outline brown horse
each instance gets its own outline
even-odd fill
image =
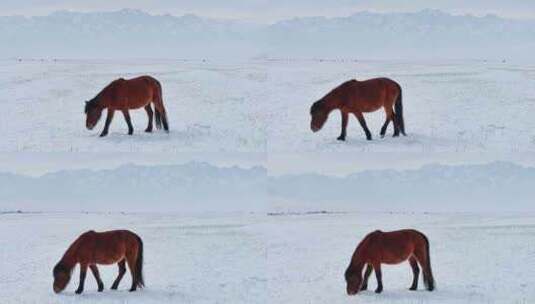
[[[386,120],[381,129],[381,137],[383,137],[391,120],[394,124],[394,137],[398,137],[400,132],[405,135],[402,104],[402,90],[400,85],[394,81],[386,78],[379,78],[363,81],[351,80],[344,83],[339,86],[311,106],[310,112],[311,116],[311,130],[315,132],[319,131],[323,126],[327,119],[330,112],[336,109],[340,109],[342,118],[341,133],[337,140],[345,141],[349,113],[353,113],[356,116],[366,135],[367,141],[372,139],[371,133],[366,124],[363,114],[376,111],[383,107],[386,114]]]
[[[381,267],[381,263],[390,264],[398,264],[408,259],[412,269],[414,277],[410,290],[417,290],[418,284],[418,278],[420,271],[418,264],[422,267],[424,282],[427,290],[433,291],[435,287],[430,261],[429,242],[426,236],[421,232],[414,230],[400,230],[391,232],[374,231],[366,236],[357,247],[352,257],[350,264],[345,273],[345,279],[347,284],[346,288],[348,295],[355,295],[361,290],[366,290],[372,270],[375,271],[378,286],[375,292],[380,294],[383,289]],[[364,266],[367,265],[363,280],[362,274]]]
[[[137,78],[126,80],[122,78],[112,82],[101,91],[96,97],[89,101],[86,101],[85,109],[87,129],[92,130],[100,120],[103,110],[107,107],[107,116],[104,128],[100,136],[106,136],[116,110],[120,110],[123,114],[129,129],[128,134],[132,136],[133,130],[129,110],[144,107],[148,116],[148,125],[145,132],[152,132],[153,126],[153,112],[156,120],[156,128],[161,129],[161,124],[168,133],[168,123],[165,109],[163,104],[161,83],[155,79],[149,76],[142,76]],[[155,114],[151,107],[151,102],[154,104]]]
[[[83,292],[87,268],[89,267],[97,281],[99,293],[103,291],[104,287],[98,271],[97,264],[101,264],[108,265],[118,263],[119,269],[119,274],[110,289],[117,289],[120,282],[126,271],[125,263],[128,264],[132,277],[132,283],[130,291],[135,291],[137,287],[143,288],[144,284],[142,273],[143,261],[143,244],[141,238],[132,232],[124,230],[118,230],[99,233],[93,231],[89,231],[83,234],[72,243],[62,258],[56,265],[53,270],[54,281],[53,286],[54,292],[58,293],[65,289],[69,282],[73,270],[76,264],[80,263],[80,282],[76,291],[77,295]]]

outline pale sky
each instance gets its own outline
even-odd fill
[[[366,10],[383,12],[400,11],[417,11],[428,8],[441,10],[455,14],[465,14],[484,15],[490,13],[509,18],[535,19],[535,1],[525,0],[425,0],[402,1],[396,0],[298,0],[198,0],[116,0],[112,1],[103,0],[3,0],[0,3],[0,15],[45,15],[58,10],[91,11],[107,11],[128,8],[140,9],[151,13],[179,15],[190,13],[210,17],[238,19],[247,19],[252,21],[267,22],[298,16],[345,16],[358,11]]]

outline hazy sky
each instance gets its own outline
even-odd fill
[[[153,13],[167,13],[178,15],[192,13],[205,16],[227,18],[242,18],[265,22],[269,22],[295,16],[304,16],[317,15],[334,16],[347,15],[359,10],[386,11],[416,11],[428,8],[439,9],[456,14],[462,14],[469,13],[479,15],[491,13],[506,17],[517,18],[535,18],[535,1],[523,0],[425,0],[402,1],[396,0],[305,0],[207,0],[116,0],[112,1],[102,0],[2,0],[0,4],[0,15],[10,15],[14,14],[27,15],[44,15],[57,10],[77,10],[81,11],[108,10],[117,10],[123,8],[132,8],[141,9]]]

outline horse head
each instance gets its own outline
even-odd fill
[[[72,269],[70,269],[60,261],[54,268],[53,271],[54,282],[53,285],[53,289],[55,293],[59,293],[65,289],[69,282],[71,277]]]
[[[100,119],[102,114],[103,108],[99,106],[95,99],[90,101],[86,101],[85,104],[86,124],[86,128],[90,130],[92,130],[97,124]]]
[[[363,281],[362,276],[362,271],[354,271],[352,267],[352,265],[350,265],[347,269],[345,273],[346,286],[346,290],[348,295],[355,295],[361,290]]]
[[[313,132],[316,132],[320,130],[323,126],[327,120],[329,112],[325,106],[322,100],[316,102],[311,106],[310,110],[311,120],[310,127]]]

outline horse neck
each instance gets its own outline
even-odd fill
[[[334,90],[322,98],[322,103],[324,106],[329,112],[333,110],[337,109],[341,107],[341,100],[338,95],[338,91]]]
[[[76,265],[77,261],[78,249],[80,241],[78,238],[76,241],[72,243],[64,254],[60,262],[61,263],[67,267],[71,269]]]
[[[98,107],[104,108],[108,105],[106,105],[108,97],[116,85],[116,81],[113,81],[101,90],[92,100]]]
[[[106,88],[103,90],[92,99],[91,102],[95,104],[95,106],[100,107],[102,107],[103,101],[104,96]]]
[[[367,245],[366,239],[365,239],[358,245],[352,257],[351,264],[352,268],[353,268],[357,271],[362,271],[363,268],[367,261],[367,256],[365,247],[366,248],[368,244]]]
[[[353,273],[361,274],[365,264],[360,258],[358,255],[354,255],[349,266],[350,271]]]

